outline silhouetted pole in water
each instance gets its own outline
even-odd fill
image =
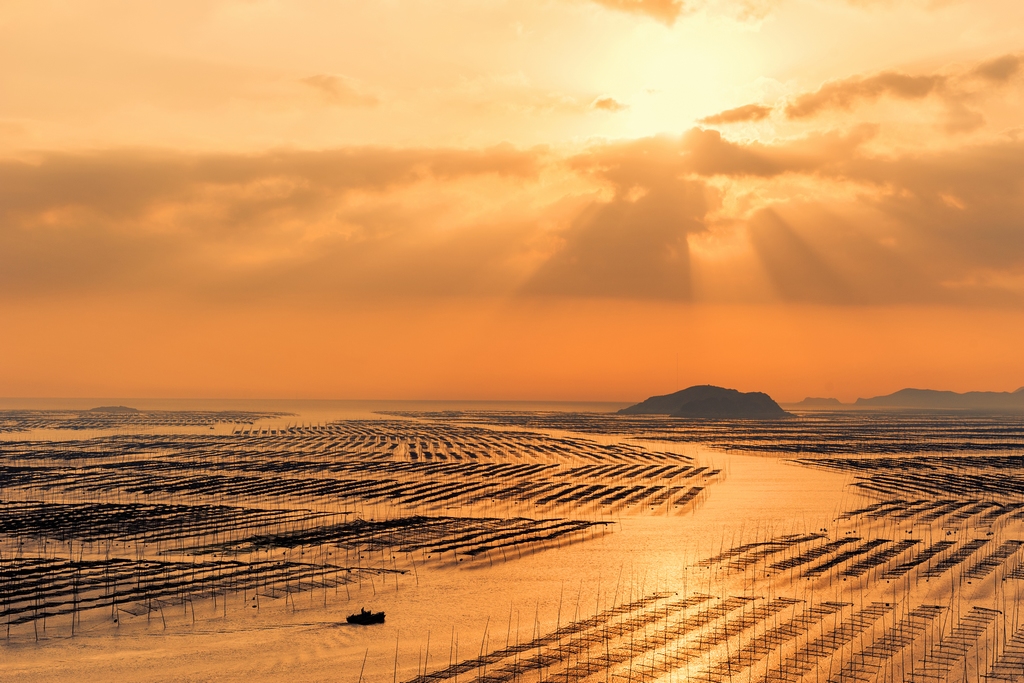
[[[365,653],[364,652],[364,657],[360,671],[359,677],[356,683],[362,683],[362,679],[365,667],[366,660],[368,656],[368,647]]]
[[[393,683],[397,683],[397,663],[399,648],[399,637],[400,633],[396,630],[396,646],[394,664],[394,668]]]

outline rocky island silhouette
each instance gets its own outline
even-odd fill
[[[665,415],[684,418],[729,419],[785,419],[793,416],[784,410],[768,395],[762,392],[746,392],[710,385],[697,385],[671,394],[651,397],[639,403],[620,410],[618,414],[631,415]]]

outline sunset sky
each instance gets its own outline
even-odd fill
[[[850,400],[910,387],[1011,391],[1024,383],[1024,2],[1014,0],[493,0],[70,2],[8,0],[0,10],[0,396],[634,400],[703,382],[766,392],[784,402],[818,395]]]

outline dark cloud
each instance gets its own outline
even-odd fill
[[[684,8],[683,2],[679,0],[591,0],[594,2],[609,9],[648,16],[667,25],[671,25],[677,20]]]
[[[755,104],[749,104],[743,106],[721,112],[717,114],[706,117],[700,120],[701,123],[711,125],[729,124],[763,120],[771,114],[773,108],[768,106]]]

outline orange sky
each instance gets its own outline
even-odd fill
[[[703,382],[769,392],[782,401],[823,394],[847,400],[912,387],[1013,390],[1024,380],[1024,119],[1024,3],[977,0],[479,0],[119,2],[67,3],[13,0],[0,13],[0,395],[631,400]]]

